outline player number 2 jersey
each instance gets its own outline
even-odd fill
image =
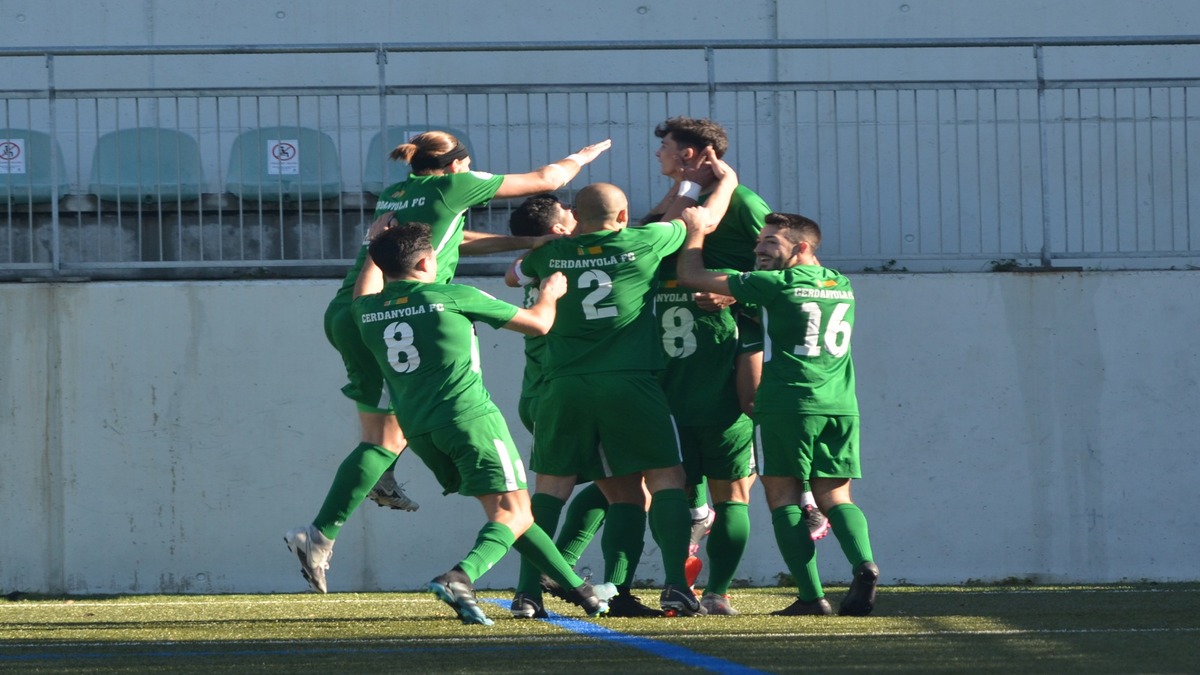
[[[524,282],[547,278],[555,272],[562,272],[567,278],[568,293],[558,301],[556,321],[546,339],[543,366],[546,379],[576,374],[639,370],[660,370],[663,364],[656,319],[652,311],[657,272],[661,259],[681,247],[686,231],[681,221],[654,223],[641,227],[587,233],[552,241],[532,251],[522,262],[519,272]]]

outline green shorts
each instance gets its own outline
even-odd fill
[[[689,485],[696,485],[703,478],[732,481],[750,476],[755,473],[755,459],[753,449],[753,422],[742,414],[731,426],[682,426],[678,428],[683,465]]]
[[[650,371],[624,371],[611,373],[575,375],[547,381],[541,392],[534,432],[534,444],[530,465],[535,473],[557,476],[576,475],[582,480],[621,476],[652,469],[667,468],[681,463],[678,440],[665,396],[655,376]]]
[[[523,396],[519,399],[518,406],[518,414],[519,418],[526,430],[532,433],[534,429],[534,422],[538,405],[539,396]]]
[[[342,387],[342,392],[357,403],[361,412],[389,414],[392,410],[390,396],[379,367],[372,353],[363,342],[358,328],[353,319],[349,304],[335,300],[327,308],[324,317],[324,327],[327,338],[343,359],[349,383]]]
[[[527,489],[525,468],[500,411],[494,411],[408,439],[409,446],[433,473],[446,494],[457,492],[465,496],[476,496]]]
[[[859,443],[859,416],[829,416],[794,414],[756,414],[755,419],[755,443],[760,474],[765,476],[790,477],[806,480],[813,478],[861,478]]]

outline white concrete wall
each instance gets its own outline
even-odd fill
[[[863,419],[865,477],[854,489],[870,520],[874,547],[887,582],[928,583],[1014,577],[1061,581],[1196,580],[1194,549],[1200,530],[1193,491],[1200,472],[1193,456],[1200,430],[1200,350],[1194,337],[1200,325],[1194,271],[1090,274],[860,275],[855,279],[860,308],[854,341]],[[0,590],[85,593],[298,591],[306,588],[281,540],[284,530],[313,518],[337,465],[358,439],[352,404],[340,396],[340,360],[322,338],[321,316],[335,281],[300,282],[0,284],[0,507],[6,526],[0,554]],[[472,499],[441,496],[415,455],[399,466],[422,510],[412,515],[365,505],[342,531],[330,575],[332,590],[413,589],[457,560],[469,548],[483,515]],[[524,448],[528,440],[515,415],[521,363],[520,336],[481,327],[486,381]],[[756,489],[751,548],[738,577],[770,585],[785,568],[774,546],[768,514]],[[849,575],[833,539],[819,544],[824,577],[833,582]],[[512,587],[516,565],[508,559],[483,579],[483,586]],[[660,578],[656,547],[649,545],[639,578]],[[471,280],[502,298],[517,299],[495,279]],[[582,563],[599,574],[603,570],[596,544]]]

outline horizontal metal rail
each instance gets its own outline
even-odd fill
[[[941,39],[483,43],[0,48],[0,59],[44,59],[44,80],[0,91],[0,279],[50,277],[138,278],[334,274],[353,256],[381,185],[403,179],[403,168],[387,161],[376,136],[390,129],[386,150],[421,128],[449,128],[470,144],[475,168],[505,173],[530,170],[600,138],[614,138],[614,150],[586,169],[579,182],[601,180],[623,185],[635,210],[649,208],[668,186],[653,158],[655,124],[672,115],[709,116],[728,127],[731,159],[743,180],[778,210],[810,214],[827,229],[822,260],[852,269],[931,271],[1080,266],[1109,268],[1200,265],[1200,224],[1192,212],[1200,191],[1200,79],[1153,73],[1137,77],[1046,77],[1047,50],[1086,48],[1189,48],[1200,44],[1200,35]],[[587,52],[690,52],[701,78],[683,82],[407,83],[389,65],[389,55]],[[93,62],[73,57],[246,57],[251,67],[270,55],[360,54],[369,58],[373,81],[333,86],[207,86],[137,85],[61,86],[64,71]],[[725,52],[762,52],[778,62],[791,50],[971,50],[1015,47],[1007,58],[1028,76],[1011,78],[825,79],[778,77],[752,67],[739,76],[716,75]],[[247,184],[243,169],[272,143],[290,145],[309,132],[304,158],[320,161],[310,185],[295,188],[287,175],[301,165],[267,158],[265,174]],[[469,227],[503,233],[512,202],[502,200],[471,212]],[[51,168],[38,184],[29,153],[41,147],[38,132],[50,140],[41,159]],[[463,263],[485,274],[501,269],[500,257]],[[275,136],[244,139],[257,129],[272,129]]]

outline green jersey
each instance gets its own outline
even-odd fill
[[[661,259],[680,248],[686,234],[683,222],[653,223],[642,227],[586,233],[552,241],[530,252],[522,262],[519,270],[523,284],[546,278],[555,272],[562,272],[568,278],[567,294],[558,301],[556,321],[547,337],[543,366],[546,379],[578,374],[638,370],[659,371],[663,363],[656,319],[651,309],[657,284],[656,276]]]
[[[472,171],[463,173],[423,176],[410,175],[407,181],[391,185],[384,190],[376,204],[375,219],[389,212],[395,213],[398,222],[421,222],[430,225],[438,264],[438,282],[447,283],[453,278],[459,261],[459,246],[462,241],[466,213],[471,207],[483,205],[490,201],[502,184],[504,176]],[[353,265],[344,278],[343,283],[335,295],[333,303],[350,303],[358,276],[367,256],[367,242],[364,241]]]
[[[660,287],[655,298],[662,348],[667,361],[660,380],[677,424],[681,426],[711,426],[728,425],[741,414],[734,375],[735,362],[739,349],[738,325],[731,310],[727,308],[712,312],[701,309],[694,300],[695,291],[678,285],[673,258],[663,264],[660,271]]]
[[[743,185],[738,185],[732,194],[728,210],[714,231],[705,237],[703,249],[703,259],[706,269],[726,268],[741,271],[753,270],[755,266],[754,248],[759,234],[771,209],[759,195]],[[703,195],[698,203],[705,204],[709,195]]]
[[[760,305],[765,336],[763,374],[755,399],[755,413],[803,413],[833,416],[858,414],[851,349],[851,336],[854,320],[854,294],[848,279],[835,270],[813,265],[800,265],[783,270],[749,272],[729,277],[730,291],[737,300]]]
[[[386,284],[381,293],[363,296],[353,301],[352,312],[364,342],[374,355],[391,391],[396,416],[407,437],[414,437],[436,429],[498,410],[484,386],[480,372],[479,353],[473,322],[480,321],[498,328],[509,322],[518,313],[516,307],[469,286],[409,281],[395,281]]]
[[[545,349],[545,336],[532,336],[526,335],[524,341],[525,367],[523,373],[521,396],[526,397],[538,396],[543,382],[542,360]],[[534,283],[524,286],[524,294],[523,307],[527,309],[533,307],[540,293],[540,287]]]

